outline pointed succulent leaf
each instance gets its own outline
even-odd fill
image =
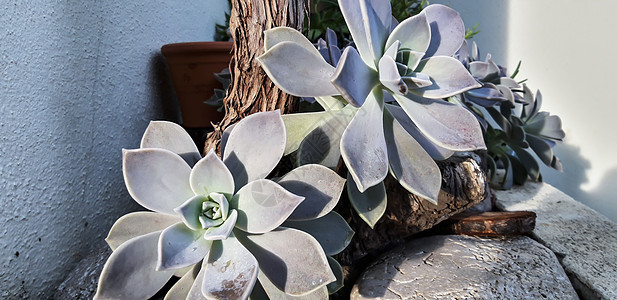
[[[189,134],[179,125],[171,122],[163,121],[151,121],[143,135],[140,148],[162,148],[173,152],[179,155],[192,167],[195,163],[201,159],[200,153]]]
[[[209,194],[210,198],[219,205],[219,210],[217,211],[220,211],[223,219],[227,219],[229,211],[229,203],[225,195],[218,193],[213,192]]]
[[[513,126],[510,136],[511,140],[511,143],[523,148],[527,147],[526,136],[525,132],[522,127],[518,126]]]
[[[354,107],[358,107],[362,106],[366,98],[374,87],[379,84],[379,76],[377,72],[363,63],[357,51],[352,47],[347,47],[344,51],[335,72],[332,77],[331,82],[345,99]]]
[[[231,173],[221,159],[216,154],[212,148],[205,157],[198,162],[192,170],[190,176],[190,183],[192,189],[195,194],[208,194],[212,192],[233,194],[234,190],[234,179]]]
[[[466,92],[466,96],[472,96],[478,98],[499,102],[508,101],[499,90],[496,86],[490,83],[486,83],[483,87],[475,89],[470,90]]]
[[[326,167],[316,164],[307,164],[294,169],[281,178],[278,182],[284,189],[296,195],[306,198],[293,212],[287,220],[306,220],[319,218],[329,213],[334,207],[337,204],[345,184],[345,179],[340,177],[337,173]]]
[[[511,160],[509,159],[507,154],[504,153],[504,154],[499,157],[502,161],[504,166],[505,173],[502,178],[499,182],[499,186],[503,189],[507,190],[511,188],[513,186],[514,178],[514,172],[512,166]]]
[[[552,149],[548,143],[541,139],[533,135],[527,135],[526,140],[529,144],[531,148],[541,160],[541,161],[548,166],[550,166],[554,156]]]
[[[511,78],[507,77],[501,77],[499,80],[499,85],[501,85],[507,87],[511,89],[521,89],[521,87],[517,82],[517,81]]]
[[[318,51],[310,41],[300,32],[292,28],[288,27],[281,26],[281,27],[272,28],[264,31],[264,46],[266,52],[278,44],[282,42],[292,42],[297,44],[301,46],[306,50],[310,50],[316,55],[320,55]]]
[[[236,210],[231,210],[229,215],[224,222],[224,223],[217,227],[211,227],[207,229],[203,237],[207,240],[224,240],[228,238],[233,230],[236,223],[238,214]]]
[[[410,92],[426,98],[436,99],[439,98],[446,98],[466,91],[483,86],[475,80],[461,63],[452,57],[440,56],[436,56],[427,59],[423,59],[415,70],[417,72],[421,72],[429,76],[433,84],[424,88],[411,90]]]
[[[184,202],[187,199],[193,196],[189,183],[189,178],[191,169],[181,157],[174,153],[168,150],[155,148],[147,148],[149,149],[123,150],[123,172],[125,183],[130,194],[137,203],[150,210],[173,215],[174,213],[173,209]]]
[[[151,297],[157,293],[173,275],[173,270],[165,271],[156,271],[158,250],[156,246],[161,232],[157,231],[134,238],[120,245],[110,256],[104,266],[100,276],[96,294],[93,299],[146,299]]]
[[[440,100],[426,99],[409,94],[405,97],[399,96],[394,97],[413,122],[430,141],[443,148],[455,151],[469,151],[481,149],[486,149],[483,139],[481,128],[473,115],[461,106]]]
[[[275,286],[268,278],[264,273],[260,271],[258,275],[258,279],[260,284],[264,291],[266,297],[258,298],[253,298],[256,300],[270,299],[285,300],[321,300],[328,299],[328,290],[325,286],[310,293],[306,295],[300,296],[293,296],[285,293]]]
[[[348,196],[353,208],[364,221],[365,221],[372,229],[385,212],[387,204],[387,197],[384,183],[381,182],[374,186],[367,189],[364,193],[360,192],[355,183],[348,174],[347,187]]]
[[[377,59],[381,56],[383,49],[380,49],[385,43],[390,28],[389,23],[387,27],[383,18],[386,18],[385,8],[375,11],[369,2],[373,0],[339,0],[339,5],[342,13],[359,53],[366,65],[375,68]],[[391,13],[387,18],[391,21]]]
[[[425,14],[431,29],[431,42],[427,51],[427,56],[439,56],[437,55],[452,56],[459,49],[464,40],[465,34],[465,26],[458,12],[444,5],[436,4],[428,6],[421,12]]]
[[[456,152],[439,146],[434,143],[427,138],[422,132],[411,120],[404,110],[399,106],[388,104],[386,104],[386,108],[388,111],[398,122],[405,130],[409,134],[414,138],[431,157],[435,160],[444,160],[448,158]]]
[[[279,289],[292,296],[303,296],[322,288],[336,279],[328,264],[326,256],[318,242],[311,235],[296,229],[280,227],[265,234],[244,236],[240,241],[246,246],[259,262],[260,269],[271,282]],[[294,245],[291,249],[288,245]]]
[[[383,55],[384,56],[388,56],[394,59],[396,59],[400,45],[400,41],[396,40],[391,45],[387,47]]]
[[[517,184],[518,185],[522,185],[526,182],[528,178],[528,174],[526,169],[524,165],[519,159],[519,158],[509,154],[507,154],[508,157],[510,162],[510,166],[512,173],[513,179],[513,183]]]
[[[498,126],[505,132],[509,133],[511,130],[512,126],[511,124],[496,108],[492,107],[487,107],[486,110]]]
[[[206,300],[209,298],[206,298],[202,292],[202,286],[204,281],[205,269],[204,267],[207,263],[207,256],[200,264],[200,269],[192,285],[186,298],[186,300]]]
[[[407,94],[408,88],[401,78],[396,63],[392,57],[385,55],[380,59],[379,64],[379,79],[382,84],[387,88],[394,93],[401,95]]]
[[[303,97],[329,96],[339,94],[332,84],[330,84],[330,79],[336,69],[326,62],[319,53],[315,53],[313,46],[309,50],[300,44],[292,42],[280,42],[263,54],[257,58],[264,70],[272,81],[282,90],[294,96]]]
[[[538,181],[540,177],[540,171],[539,166],[537,162],[533,156],[526,150],[518,147],[513,147],[514,152],[515,150],[516,155],[519,159],[520,163],[523,165],[526,172],[533,181]]]
[[[512,107],[515,102],[515,95],[510,88],[506,87],[507,86],[498,85],[497,88],[506,99],[512,104],[507,107]]]
[[[521,118],[526,119],[528,119],[537,113],[538,113],[539,109],[536,102],[534,102],[533,94],[526,84],[523,84],[523,96],[526,103],[528,103],[529,104],[523,106],[523,113],[521,114]],[[539,98],[541,99],[541,94]]]
[[[185,225],[189,228],[193,230],[197,230],[202,229],[202,225],[199,218],[201,214],[202,210],[202,205],[208,198],[203,195],[197,195],[192,197],[176,208],[174,210],[181,218]]]
[[[307,135],[299,146],[297,154],[297,161],[298,165],[313,164],[320,164],[334,170],[337,166],[341,157],[340,148],[340,142],[344,131],[357,111],[358,110],[349,104],[339,113],[316,128]]]
[[[469,46],[466,40],[463,40],[463,42],[460,47],[455,54],[455,56],[460,62],[465,64],[468,60],[470,56]]]
[[[390,47],[397,39],[401,44],[399,48],[403,49],[407,49],[424,53],[428,49],[431,39],[431,30],[425,14],[421,13],[406,19],[396,26],[388,38],[386,44],[386,48]]]
[[[339,253],[346,248],[354,234],[354,232],[344,219],[337,213],[333,211],[318,219],[302,221],[286,221],[282,226],[301,230],[313,236],[321,245],[326,255],[334,255]]]
[[[192,265],[202,260],[208,254],[212,242],[203,238],[203,231],[198,231],[192,230],[182,223],[178,223],[165,229],[161,234],[158,243],[158,257],[157,270],[179,269]]]
[[[228,239],[214,242],[206,264],[204,264],[204,279],[202,285],[202,292],[208,299],[247,299],[257,279],[257,275],[259,271],[259,264],[253,255],[232,235]]]
[[[337,114],[335,112],[327,111],[322,111],[320,112],[301,113],[293,114],[289,114],[281,115],[285,125],[287,140],[284,155],[287,155],[297,150],[303,139],[313,130]]]
[[[349,172],[359,188],[361,192],[383,181],[387,174],[388,170],[387,145],[386,146],[383,129],[383,94],[381,89],[377,88],[371,92],[366,101],[352,120],[344,132],[340,143],[341,154],[349,170]]]
[[[362,13],[365,18],[363,21],[369,44],[369,46],[374,56],[374,63],[384,54],[384,46],[390,32],[391,22],[392,19],[391,6],[385,4],[380,0],[360,0],[360,6]]]
[[[388,146],[388,156],[390,169],[394,176],[404,188],[410,192],[437,205],[438,196],[441,186],[441,174],[437,165],[431,157],[423,148],[405,129],[388,111],[384,115],[384,128],[386,143]]]
[[[423,52],[409,50],[403,49],[398,52],[396,59],[399,62],[405,63],[408,68],[408,72],[414,71],[417,67],[424,56],[426,54]]]
[[[328,256],[328,261],[331,268],[336,277],[336,281],[331,283],[327,285],[327,289],[329,294],[332,294],[336,292],[341,289],[344,285],[344,273],[342,267],[338,261],[330,256]]]
[[[565,137],[565,133],[562,128],[562,124],[561,119],[555,115],[551,115],[544,118],[537,117],[532,119],[531,121],[525,124],[525,130],[529,133],[538,135],[546,138],[553,139],[561,140]],[[540,117],[540,114],[535,115]]]
[[[164,300],[179,300],[188,299],[189,292],[195,281],[198,275],[201,268],[201,263],[196,264],[174,284],[165,296]]]
[[[427,87],[433,84],[429,76],[423,73],[415,72],[411,72],[411,73],[403,77],[402,78],[402,79],[407,85],[409,89],[415,89]]]
[[[345,105],[344,101],[337,99],[337,97],[343,97],[339,96],[335,97],[331,96],[325,96],[321,97],[316,97],[314,98],[316,102],[317,102],[321,105],[324,110],[329,111],[334,111],[344,109]]]
[[[553,159],[550,165],[551,167],[560,172],[564,172],[563,171],[562,165],[560,159],[555,156],[553,156]]]
[[[230,134],[233,130],[234,129],[236,124],[231,124],[233,125],[228,126],[223,132],[220,143],[220,149],[221,157],[224,157],[225,149]]]
[[[130,239],[156,231],[162,230],[180,221],[178,217],[170,215],[152,212],[141,211],[127,214],[118,219],[111,228],[107,237],[105,240],[112,250],[113,251],[122,244]]]
[[[268,232],[281,225],[305,198],[293,194],[286,190],[278,184],[272,181],[265,179],[260,179],[251,182],[240,189],[234,196],[231,201],[231,207],[238,210],[238,219],[235,226],[249,233],[257,234]]]
[[[236,190],[242,187],[247,183],[257,179],[265,178],[274,168],[280,160],[284,152],[286,143],[286,136],[284,124],[279,109],[275,111],[263,112],[251,115],[238,122],[229,136],[226,146],[223,161],[233,176],[235,181],[234,185]],[[262,139],[265,136],[269,138],[266,140]],[[261,134],[254,134],[257,132]]]
[[[224,223],[223,219],[220,218],[216,219],[212,219],[203,215],[199,215],[199,220],[201,224],[203,229],[219,226]]]

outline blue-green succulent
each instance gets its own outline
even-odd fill
[[[481,86],[458,60],[452,57],[464,41],[465,27],[458,13],[444,5],[429,5],[422,12],[399,23],[393,19],[389,0],[339,0],[338,2],[356,47],[345,47],[338,61],[325,59],[317,48],[300,33],[290,28],[280,27],[265,31],[265,53],[257,59],[273,82],[285,92],[302,97],[314,97],[325,111],[283,116],[289,134],[285,154],[296,152],[301,163],[319,163],[334,168],[341,156],[348,170],[348,190],[352,205],[369,225],[373,226],[384,212],[386,198],[383,180],[389,172],[411,193],[435,203],[441,186],[441,175],[434,159],[444,159],[456,152],[485,149],[481,129],[473,115],[464,108],[443,99]]]
[[[145,299],[154,295],[173,275],[182,276],[167,294],[166,299],[247,299],[256,287],[255,292],[263,292],[273,299],[296,296],[308,296],[318,299],[327,299],[328,284],[337,281],[332,269],[341,269],[326,256],[338,253],[348,244],[353,232],[342,217],[331,211],[343,190],[345,180],[326,167],[311,164],[302,166],[277,179],[265,179],[278,163],[285,149],[286,131],[279,111],[253,114],[236,124],[226,138],[221,160],[212,150],[203,159],[189,136],[179,125],[163,121],[151,122],[143,136],[140,149],[123,151],[123,174],[128,191],[135,201],[148,210],[125,215],[114,224],[106,240],[113,250],[102,271],[95,299]],[[326,233],[320,231],[324,226],[330,230]]]

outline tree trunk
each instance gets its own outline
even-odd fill
[[[279,90],[271,81],[255,59],[264,52],[263,45],[263,31],[278,26],[288,26],[301,31],[307,7],[304,0],[232,0],[232,7],[230,15],[230,29],[234,44],[230,66],[232,81],[224,100],[225,116],[221,122],[214,127],[214,131],[208,135],[204,148],[204,154],[211,149],[219,150],[220,139],[224,129],[252,113],[280,109],[282,113],[296,112],[298,107],[297,99]]]

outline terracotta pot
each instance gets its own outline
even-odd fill
[[[212,128],[211,122],[218,122],[223,118],[224,114],[217,111],[215,107],[209,106],[203,103],[212,96],[215,88],[223,88],[213,75],[228,67],[231,58],[232,42],[190,42],[164,45],[160,50],[166,59],[169,66],[174,87],[179,101],[184,127],[191,128]]]

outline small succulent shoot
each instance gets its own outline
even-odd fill
[[[466,91],[459,96],[464,103],[469,104],[473,103],[482,107],[490,107],[498,104],[505,103],[513,108],[514,103],[526,103],[524,97],[522,96],[523,88],[513,77],[518,73],[518,67],[513,75],[508,76],[506,68],[499,65],[494,62],[490,54],[486,55],[485,61],[479,61],[479,48],[475,42],[472,43],[470,52],[467,41],[465,41],[457,52],[457,57],[468,69],[471,74],[477,81],[482,83],[482,87]]]
[[[337,203],[346,181],[328,168],[313,164],[301,166],[275,181],[265,178],[278,163],[285,149],[286,131],[279,111],[253,114],[238,123],[228,132],[224,142],[222,160],[212,150],[202,159],[190,136],[177,124],[161,121],[151,122],[143,136],[140,149],[123,151],[123,173],[128,190],[133,199],[150,211],[130,213],[116,221],[106,240],[113,250],[103,269],[95,298],[145,299],[151,297],[174,275],[182,277],[173,287],[166,298],[248,299],[255,284],[271,298],[305,296],[315,299],[327,299],[329,283],[338,282],[334,274],[339,269],[326,257],[337,253],[347,246],[353,232],[342,217],[331,210]]]
[[[265,53],[257,59],[268,75],[278,87],[290,94],[303,97],[314,97],[326,111],[307,114],[288,115],[283,119],[290,132],[286,154],[294,151],[305,152],[300,157],[317,157],[316,163],[333,162],[341,155],[349,172],[348,189],[356,192],[350,192],[352,205],[371,227],[381,216],[379,208],[385,205],[385,195],[380,203],[361,195],[372,189],[383,190],[383,179],[390,173],[410,192],[436,204],[441,184],[441,174],[433,159],[444,159],[456,152],[485,149],[481,129],[474,116],[463,107],[448,102],[443,99],[481,86],[458,60],[452,57],[464,41],[464,25],[457,12],[443,5],[429,5],[420,13],[397,24],[393,19],[389,0],[339,0],[338,2],[356,47],[345,47],[337,63],[333,64],[300,33],[290,28],[280,27],[265,31]],[[307,139],[321,142],[308,147]],[[317,155],[308,155],[310,147],[318,151]]]
[[[215,78],[222,84],[223,89],[214,89],[213,94],[209,99],[204,102],[207,105],[214,107],[216,107],[218,112],[223,112],[224,108],[223,103],[224,98],[226,97],[228,88],[231,83],[231,76],[229,68],[225,68],[218,73],[214,73]]]
[[[488,152],[489,177],[493,186],[504,189],[509,189],[514,184],[523,185],[528,178],[534,181],[542,181],[538,160],[548,166],[562,172],[561,162],[553,153],[552,148],[566,136],[562,128],[561,119],[557,116],[540,110],[542,99],[541,93],[537,91],[535,97],[526,85],[523,85],[525,101],[530,104],[516,104],[512,107],[503,105],[498,109],[494,107],[485,108],[494,126],[488,126],[485,136]],[[497,169],[503,169],[503,176],[496,176]]]

